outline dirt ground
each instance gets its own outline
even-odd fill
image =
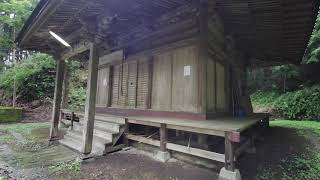
[[[151,154],[134,149],[117,152],[93,161],[86,161],[82,163],[75,161],[77,154],[62,146],[57,144],[49,146],[46,143],[47,136],[49,128],[45,128],[38,123],[31,132],[25,130],[29,128],[25,128],[23,123],[21,127],[7,128],[13,125],[0,126],[0,178],[11,179],[79,179],[136,180],[210,180],[217,179],[219,171],[215,169],[208,169],[203,167],[191,165],[177,160],[172,159],[167,163],[162,163],[153,159]],[[245,154],[239,158],[236,164],[240,171],[244,180],[259,179],[281,179],[283,168],[291,168],[284,166],[279,166],[284,159],[289,159],[295,155],[304,153],[306,147],[311,147],[316,151],[320,151],[320,135],[306,130],[303,135],[299,134],[294,128],[272,127],[266,136],[256,142],[256,154]],[[219,168],[223,164],[217,164]],[[45,126],[49,126],[48,122]],[[273,172],[269,177],[269,173]],[[31,133],[30,135],[25,133]]]

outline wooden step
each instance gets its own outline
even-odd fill
[[[81,152],[81,149],[82,145],[81,141],[79,141],[75,139],[73,139],[69,137],[65,136],[64,139],[59,140],[60,144],[61,144],[67,147],[77,151],[80,152]]]
[[[112,143],[111,141],[105,138],[104,138],[97,136],[94,135],[93,140],[93,144],[99,144],[103,145],[102,147],[106,145],[108,145]],[[80,141],[82,141],[83,137],[82,133],[83,132],[74,130],[71,130],[67,131],[66,137],[67,136],[69,136],[76,139]]]
[[[122,125],[118,123],[114,123],[105,121],[95,121],[94,124],[94,128],[97,129],[101,130],[102,131],[106,130],[107,131],[115,132],[119,133],[120,132],[120,128]],[[83,126],[84,121],[81,119],[79,123]]]
[[[125,123],[125,118],[115,116],[111,116],[100,114],[96,114],[95,119],[95,120],[100,121],[115,123],[124,125]]]
[[[118,132],[117,132],[105,129],[102,129],[98,127],[95,127],[94,130],[94,136],[96,136],[109,141],[112,142],[114,137],[115,136],[120,133]],[[82,124],[78,123],[75,123],[73,127],[74,132],[75,131],[78,131],[83,132],[83,128]]]
[[[64,139],[59,140],[60,144],[61,144],[69,148],[81,153],[82,143],[82,142],[77,139],[76,139],[71,136],[66,135]],[[105,146],[98,145],[93,143],[92,149],[92,153],[95,154],[101,154],[101,156],[104,152],[105,148]]]

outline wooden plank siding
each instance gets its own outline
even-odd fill
[[[112,93],[111,98],[112,96],[111,106],[114,107],[118,107],[119,95],[119,91],[120,87],[119,89],[120,83],[119,84],[120,76],[120,68],[121,70],[120,66],[122,65],[116,65],[111,69],[113,69],[112,76],[113,74],[112,87]]]
[[[149,75],[150,77],[149,70],[150,66],[149,65],[148,59],[147,57],[143,57],[143,58],[139,60],[139,66],[137,86],[137,108],[142,109],[147,109],[148,104],[149,90],[149,83],[152,83],[150,82],[149,81]]]
[[[128,84],[128,94],[127,107],[130,108],[136,108],[137,104],[137,93],[138,69],[138,62],[136,61],[129,63]]]
[[[228,112],[228,92],[229,84],[227,80],[227,65],[222,63],[221,63],[216,56],[214,61],[211,57],[208,61],[207,68],[207,112],[212,112],[221,113]]]
[[[106,107],[108,106],[109,96],[108,98],[109,91],[109,87],[110,67],[106,67],[99,69],[98,74],[98,82],[96,102],[96,106],[99,107]]]
[[[119,61],[115,64],[109,64],[108,69],[100,69],[98,93],[98,97],[104,97],[101,99],[97,97],[97,105],[107,108],[108,100],[108,88],[110,88],[111,94],[111,107],[114,108],[161,111],[176,112],[189,112],[193,113],[214,112],[226,112],[227,101],[226,73],[225,65],[218,63],[217,57],[210,57],[206,63],[206,70],[200,70],[202,61],[199,61],[200,55],[199,44],[195,43],[186,44],[182,46],[160,49],[153,51],[134,55],[130,55],[123,61]],[[104,86],[104,74],[108,74],[108,70],[111,77],[111,83],[108,87]],[[190,66],[190,75],[185,75],[184,68]],[[207,94],[200,93],[199,86],[204,86],[201,88],[206,88]],[[204,106],[201,100],[202,96],[207,96]],[[206,82],[200,82],[205,76]]]
[[[172,63],[173,55],[172,51],[168,51],[166,52],[160,53],[155,55],[154,60],[154,72],[153,81],[152,102],[152,109],[155,110],[159,110],[170,111],[172,106],[172,82],[173,84],[172,77],[173,70]]]
[[[119,81],[118,98],[119,96],[118,105],[120,107],[126,107],[127,103],[128,87],[128,63],[124,63],[120,65],[120,71],[119,69],[120,76]]]

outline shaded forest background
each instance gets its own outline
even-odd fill
[[[252,95],[251,98],[256,112],[269,112],[275,115],[295,119],[299,119],[320,120],[320,62],[320,16],[318,16],[314,29],[304,56],[301,60],[301,64],[295,65],[285,65],[273,67],[259,68],[249,68],[247,77],[249,90]],[[20,106],[30,107],[30,104],[40,104],[35,102],[51,102],[53,97],[55,72],[55,61],[51,56],[44,54],[33,52],[26,52],[22,50],[16,49],[14,39],[28,17],[39,0],[0,0],[0,105],[5,105],[10,106],[12,103],[13,80],[16,79],[17,94],[17,101]],[[74,109],[82,109],[84,105],[87,73],[85,63],[70,59],[67,63],[70,76],[69,108]],[[15,56],[18,61],[14,66],[13,53],[14,48],[17,52]]]

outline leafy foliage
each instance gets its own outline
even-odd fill
[[[16,65],[15,67],[3,72],[0,76],[0,88],[5,90],[7,92],[7,96],[11,96],[12,89],[14,81],[14,78],[16,78],[16,83],[17,91],[22,98],[27,101],[32,101],[32,100],[44,98],[53,96],[54,85],[55,71],[55,62],[52,57],[45,54],[36,54],[31,56],[27,59]]]
[[[306,87],[301,90],[290,92],[285,93],[280,95],[279,93],[271,92],[264,92],[260,91],[256,93],[254,93],[251,97],[252,102],[254,106],[262,106],[274,108],[284,116],[290,119],[301,119],[320,120],[320,86],[316,85],[312,87]]]
[[[278,66],[263,68],[259,68],[249,71],[248,72],[248,84],[249,92],[256,92],[257,90],[266,91],[271,91],[269,90],[280,92],[284,92],[293,90],[299,87],[303,82],[302,71],[298,66],[292,65],[280,65],[282,66]]]
[[[81,87],[78,87],[71,89],[69,97],[69,103],[70,109],[75,110],[84,110],[85,103],[86,97],[86,92],[85,88]]]
[[[299,119],[315,119],[320,120],[320,86],[313,86],[315,87],[310,87],[300,90],[293,92],[289,92],[280,96],[276,101],[275,103],[275,107],[280,110],[283,114],[285,116],[292,119],[298,118]]]
[[[88,73],[80,62],[75,60],[70,60],[72,61],[68,61],[68,68],[70,73],[71,71],[70,83],[69,102],[68,100],[69,108],[73,110],[78,111],[84,110],[84,108],[86,97],[86,86]]]
[[[312,35],[308,44],[307,50],[305,56],[303,60],[303,62],[308,64],[310,63],[319,62],[320,56],[320,13],[317,18],[316,22]]]
[[[251,97],[252,105],[256,107],[256,106],[263,107],[269,107],[273,108],[274,107],[275,99],[277,99],[281,94],[277,92],[273,91],[256,91]]]
[[[15,35],[14,36],[13,31],[14,28],[16,33],[17,32],[21,29],[24,23],[31,13],[33,9],[38,2],[40,0],[0,0],[0,58],[5,57],[10,49],[14,48],[14,44],[13,40]]]

